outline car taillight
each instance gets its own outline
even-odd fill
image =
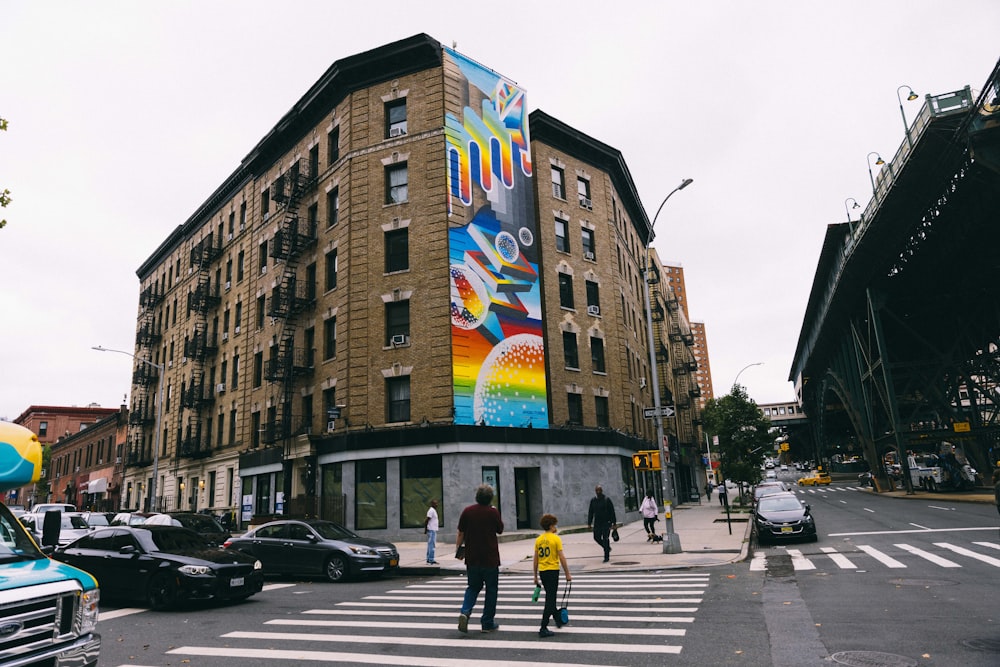
[[[231,539],[227,539],[223,544],[223,548],[230,548],[232,544],[232,543]]]

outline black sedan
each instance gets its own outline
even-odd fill
[[[811,515],[809,506],[801,502],[794,493],[779,493],[760,497],[753,511],[754,530],[756,531],[758,544],[779,540],[803,538],[815,542],[818,536],[814,519]]]
[[[183,600],[243,600],[262,590],[263,575],[260,561],[244,554],[228,552],[210,544],[196,533],[185,528],[166,526],[133,527],[116,526],[96,530],[55,551],[53,558],[80,568],[97,578],[104,597],[143,601],[155,609],[166,609]]]
[[[232,537],[224,543],[225,549],[243,552],[263,562],[264,574],[319,575],[333,582],[361,574],[383,574],[398,567],[399,559],[398,551],[392,543],[360,536],[333,522],[318,520],[280,520],[258,526],[241,537]]]

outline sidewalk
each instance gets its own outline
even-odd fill
[[[679,540],[681,554],[663,554],[663,543],[648,543],[641,519],[619,527],[620,542],[613,542],[610,562],[604,563],[602,550],[585,526],[560,526],[559,531],[571,573],[683,568],[719,565],[740,561],[746,557],[749,544],[749,513],[732,513],[731,531],[721,506],[716,502],[684,505],[673,510],[673,529]],[[465,562],[454,558],[455,545],[438,539],[436,559],[440,565],[427,565],[426,560],[426,541],[396,542],[400,557],[399,575],[453,575],[465,573]],[[532,574],[534,539],[541,533],[541,529],[532,531],[515,531],[505,532],[499,545],[502,573]],[[661,534],[664,524],[662,518],[655,526]]]

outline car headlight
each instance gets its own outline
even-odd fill
[[[262,568],[262,564],[260,560],[256,560],[254,563],[253,568],[256,572],[256,570],[261,570]]]
[[[362,555],[369,556],[378,555],[378,552],[373,548],[354,545],[349,547],[354,554],[358,555]]]
[[[210,567],[199,565],[184,565],[177,569],[182,573],[188,575],[201,576],[211,574],[212,571]]]
[[[83,591],[80,595],[80,600],[75,619],[79,634],[84,634],[96,631],[99,612],[99,589],[95,589]]]

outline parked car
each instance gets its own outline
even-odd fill
[[[784,493],[788,491],[784,484],[780,482],[761,482],[754,487],[753,496],[753,500],[756,505],[759,499],[765,496],[780,493]]]
[[[118,512],[110,522],[112,526],[138,526],[143,524],[147,518],[153,516],[157,513],[143,512]]]
[[[828,473],[821,472],[809,476],[800,478],[798,481],[798,486],[806,486],[827,485],[831,484],[832,480]]]
[[[818,536],[814,519],[811,514],[809,505],[802,503],[794,493],[786,492],[761,497],[753,511],[753,526],[759,544],[778,540],[802,538],[816,542]]]
[[[55,551],[52,557],[81,569],[97,577],[103,597],[143,601],[154,609],[166,609],[183,600],[243,600],[262,590],[263,578],[260,561],[245,554],[225,551],[214,547],[194,531],[175,526],[113,526],[97,530]]]
[[[220,546],[232,535],[211,515],[187,512],[168,512],[148,517],[142,525],[169,525],[185,527],[198,533],[213,545]]]
[[[91,511],[87,512],[82,512],[81,517],[93,528],[110,526],[109,525],[115,514],[110,512],[102,512]]]
[[[398,549],[390,542],[360,536],[333,522],[318,520],[279,520],[258,526],[241,537],[232,537],[223,544],[226,549],[244,552],[261,560],[265,574],[320,575],[333,582],[364,573],[383,574],[399,566]]]
[[[60,530],[58,540],[59,545],[67,544],[80,537],[87,534],[91,529],[80,512],[60,512]],[[39,544],[41,544],[45,514],[27,513],[18,518]]]
[[[34,505],[30,510],[29,513],[34,514],[43,514],[48,511],[57,511],[76,512],[77,508],[75,505],[66,503],[42,503]]]

